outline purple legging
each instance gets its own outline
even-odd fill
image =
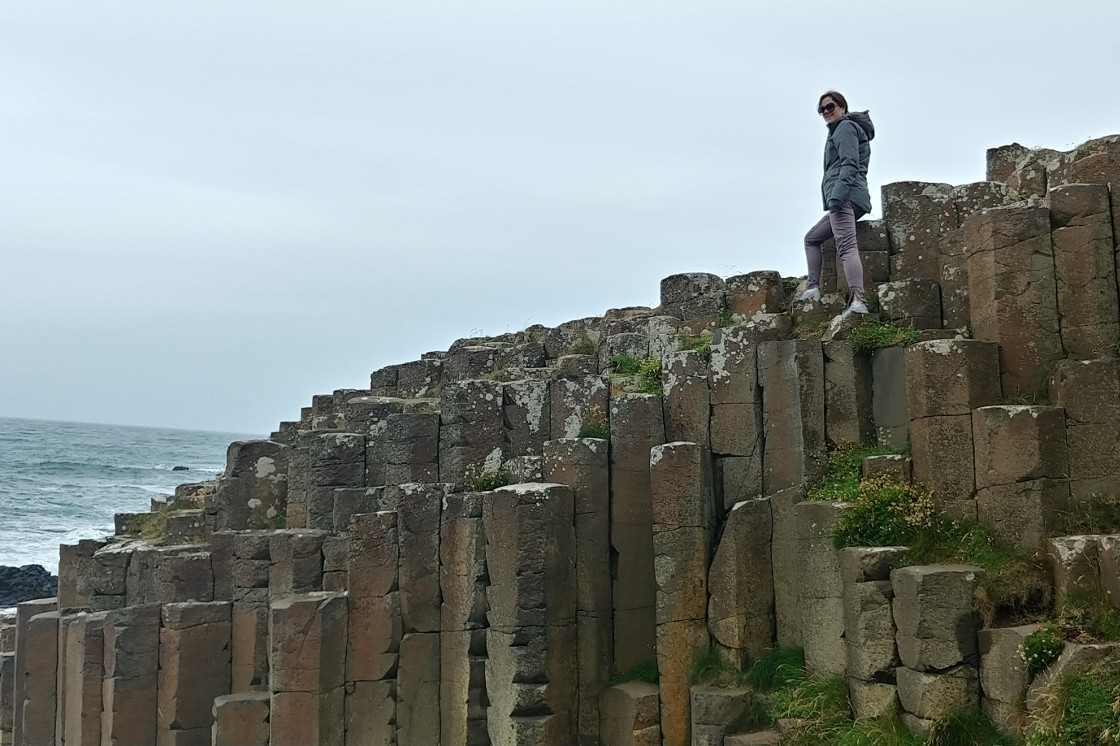
[[[859,256],[856,235],[856,221],[858,217],[855,208],[850,201],[845,201],[840,211],[836,213],[828,213],[808,231],[805,237],[805,249],[808,269],[807,289],[818,288],[822,263],[821,243],[831,237],[835,237],[837,255],[843,269],[851,297],[850,303],[865,302],[862,264]]]

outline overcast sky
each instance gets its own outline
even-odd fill
[[[835,87],[876,123],[870,179],[876,203],[880,185],[901,179],[963,183],[984,179],[985,149],[1013,142],[1062,149],[1120,130],[1116,40],[1120,3],[507,2],[74,2],[2,2],[0,11],[0,415],[265,433],[323,392],[367,386],[370,371],[446,347],[457,338],[559,323],[628,305],[657,305],[660,278],[678,272],[705,271],[727,276],[764,268],[803,275],[802,235],[820,216],[819,186],[824,127],[815,110],[818,94]]]

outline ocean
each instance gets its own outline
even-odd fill
[[[227,446],[233,441],[262,436],[156,428],[0,418],[0,565],[17,566],[36,563],[57,574],[59,545],[112,534],[114,513],[148,511],[151,498],[170,495],[179,484],[211,480],[224,470]],[[174,470],[177,465],[187,470]]]

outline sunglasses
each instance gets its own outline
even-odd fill
[[[833,103],[829,103],[829,104],[819,107],[817,111],[819,115],[831,114],[836,108],[837,104]]]

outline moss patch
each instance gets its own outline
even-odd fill
[[[848,332],[847,340],[855,352],[868,354],[876,350],[885,348],[911,345],[921,340],[920,332],[911,326],[905,326],[891,323],[871,321],[865,321]]]

